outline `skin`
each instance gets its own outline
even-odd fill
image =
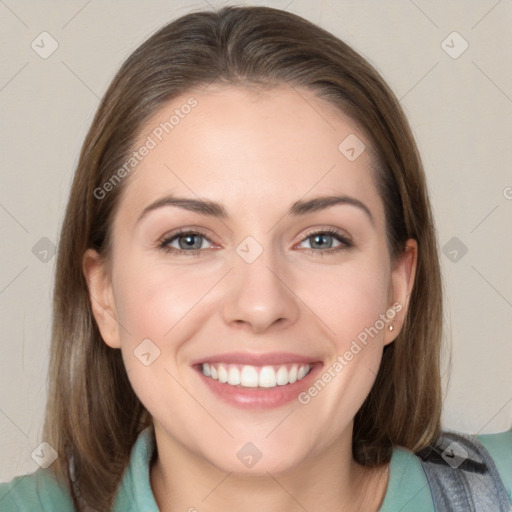
[[[384,206],[372,179],[370,143],[350,119],[311,92],[283,85],[269,91],[214,85],[193,94],[199,104],[141,162],[127,180],[113,225],[112,252],[107,261],[88,249],[83,264],[96,320],[106,344],[121,351],[132,387],[154,419],[158,457],[151,469],[151,485],[161,511],[207,511],[236,510],[251,511],[360,510],[376,511],[384,498],[388,481],[387,465],[370,471],[353,461],[351,450],[353,419],[373,386],[385,345],[394,341],[402,327],[414,280],[417,256],[416,242],[410,239],[402,258],[392,263],[386,246]],[[290,352],[311,356],[328,367],[347,350],[359,333],[376,322],[396,302],[404,307],[392,320],[394,330],[382,329],[308,405],[295,401],[271,410],[245,411],[220,401],[203,383],[190,361],[222,352]],[[168,205],[154,210],[137,220],[142,211],[154,201],[171,193],[180,196],[213,200],[224,205],[230,217],[221,220]],[[339,205],[297,217],[284,214],[296,200],[334,194],[349,195],[365,203],[373,216],[374,224],[362,209],[349,205]],[[198,256],[165,252],[158,242],[175,229],[195,227],[205,230],[208,238],[198,237]],[[328,254],[309,233],[331,227],[353,240],[353,246]],[[164,106],[146,125],[140,141],[185,102],[191,93]],[[160,356],[149,366],[142,365],[132,352],[147,337],[159,348]],[[337,147],[351,133],[365,143],[366,149],[355,161],[349,161]],[[236,253],[236,247],[249,235],[264,249],[254,262],[248,263]],[[249,441],[261,451],[262,459],[250,469],[241,464],[236,452]],[[326,242],[336,249],[341,243],[328,237]],[[180,248],[177,238],[170,245]]]

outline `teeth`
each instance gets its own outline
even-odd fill
[[[260,370],[259,379],[258,384],[259,382],[259,387],[276,387],[277,384],[276,379],[276,373],[273,367],[269,366],[265,366]]]
[[[297,380],[301,380],[306,374],[307,372],[305,367],[303,366],[301,366],[298,371]]]
[[[228,382],[229,384],[234,386],[239,385],[241,381],[239,369],[235,366],[231,366],[229,369],[228,376]]]
[[[286,368],[287,367],[281,366],[277,372],[276,373],[276,381],[278,385],[284,385],[288,384],[289,380],[288,379],[288,372]]]
[[[297,374],[298,372],[297,367],[295,364],[291,369],[289,373],[288,379],[290,384],[291,384],[297,381]]]
[[[219,382],[224,383],[226,383],[228,380],[228,373],[226,369],[223,365],[219,365],[218,368],[218,378]]]
[[[258,387],[258,373],[255,367],[249,366],[244,366],[242,369],[240,378],[242,386],[249,387]]]
[[[272,388],[288,384],[292,384],[306,376],[312,368],[312,364],[297,364],[259,367],[248,365],[244,365],[209,363],[202,363],[202,372],[205,376],[233,386],[237,386],[254,388],[258,387],[263,388]]]

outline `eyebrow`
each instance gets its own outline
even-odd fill
[[[176,207],[204,215],[222,219],[227,219],[229,216],[224,206],[219,203],[209,200],[178,197],[172,195],[168,195],[155,201],[147,206],[138,217],[137,223],[150,212],[163,207]],[[363,211],[368,217],[372,225],[376,225],[373,216],[369,208],[361,201],[353,197],[342,195],[332,195],[330,196],[322,196],[307,200],[299,200],[293,203],[289,209],[286,215],[297,216],[319,211],[337,205],[348,205],[356,207]]]

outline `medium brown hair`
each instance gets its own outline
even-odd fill
[[[418,242],[418,258],[415,281],[404,326],[394,342],[385,346],[381,365],[372,389],[354,419],[353,458],[367,467],[389,462],[394,445],[416,452],[433,442],[440,435],[441,397],[440,356],[442,329],[442,289],[437,242],[423,168],[411,129],[396,97],[375,69],[363,57],[333,35],[297,15],[267,7],[230,7],[216,11],[190,13],[166,25],[135,50],[123,64],[103,97],[83,145],[71,190],[60,237],[56,273],[48,400],[43,436],[61,455],[51,468],[67,485],[77,510],[110,510],[137,436],[152,421],[148,412],[136,396],[127,377],[120,350],[111,349],[103,342],[93,316],[86,282],[82,269],[82,258],[87,248],[95,248],[102,256],[108,253],[111,225],[127,178],[100,200],[93,192],[107,182],[127,159],[146,121],[170,100],[212,82],[243,86],[270,87],[285,84],[309,89],[344,113],[362,128],[377,154],[376,184],[385,207],[388,248],[393,260],[403,253],[405,240],[412,238]]]

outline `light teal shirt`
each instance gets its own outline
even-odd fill
[[[385,498],[378,512],[435,512],[428,483],[419,459],[411,452],[398,446],[393,452],[390,465],[390,476]],[[0,512],[34,512],[41,511],[50,512],[73,511],[72,502],[67,492],[59,487],[49,471],[41,468],[34,473],[17,477],[7,483],[0,484]],[[114,508],[114,512],[159,512],[153,495],[150,483],[149,465],[155,448],[154,437],[152,427],[148,427],[141,433],[133,447],[128,467],[120,484]],[[493,458],[507,491],[509,499],[512,504],[512,430],[498,434],[482,434],[477,437]],[[200,496],[196,504],[191,503],[191,507],[201,510]]]

